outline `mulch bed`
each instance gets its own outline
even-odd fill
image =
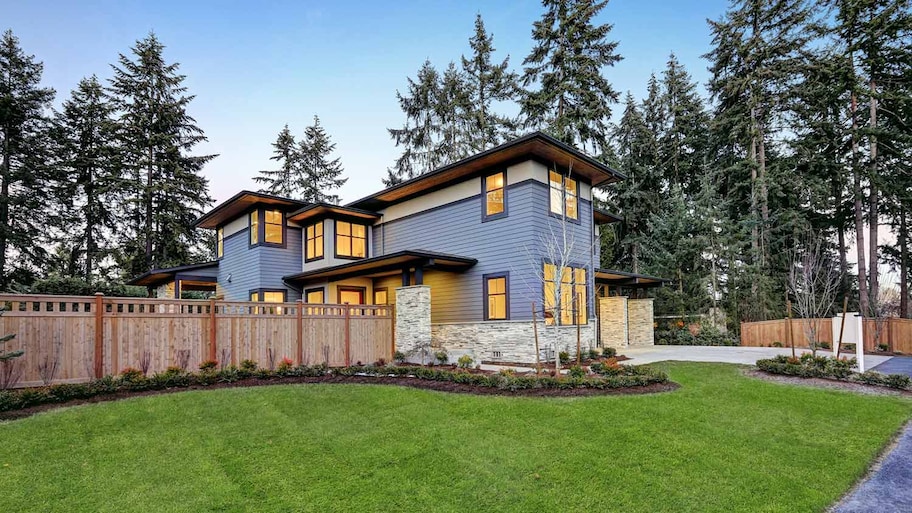
[[[128,391],[59,403],[45,404],[14,411],[0,412],[0,420],[10,420],[28,417],[44,411],[77,405],[107,402],[131,398],[174,393],[192,390],[205,390],[290,384],[359,384],[403,386],[407,387],[453,393],[480,395],[538,397],[570,397],[608,395],[626,395],[649,394],[672,391],[678,389],[680,385],[673,382],[634,387],[611,389],[529,389],[513,391],[456,383],[405,377],[335,376],[323,377],[293,377],[264,380],[255,378],[245,379],[230,383],[219,383],[208,386],[200,386],[133,392]]]
[[[805,378],[797,376],[790,376],[770,373],[755,369],[747,369],[743,371],[746,376],[767,381],[818,388],[849,391],[869,395],[912,396],[912,391],[901,390],[875,385],[869,385],[862,383],[821,378]]]

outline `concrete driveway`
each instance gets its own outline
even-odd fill
[[[791,355],[791,348],[777,348],[726,346],[660,346],[633,347],[621,349],[617,352],[631,358],[630,364],[638,365],[664,361],[679,361],[712,362],[743,364],[754,364],[758,359],[771,358],[778,354]],[[892,357],[887,356],[865,355],[865,367],[869,369],[885,362]],[[829,356],[833,354],[828,351],[818,351],[818,354]],[[796,353],[799,354],[810,351],[805,349],[796,349]],[[844,356],[853,357],[855,353],[851,353]]]

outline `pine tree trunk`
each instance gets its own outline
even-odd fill
[[[868,224],[869,230],[869,251],[870,257],[869,266],[870,298],[875,301],[879,298],[879,276],[878,239],[879,217],[878,167],[877,160],[878,143],[876,135],[872,133],[870,137],[870,186]],[[877,110],[876,85],[873,78],[870,82],[870,127],[873,132],[877,127]]]
[[[9,136],[7,130],[4,137],[4,143],[2,165],[0,169],[0,205],[0,290],[5,291],[8,284],[6,269],[7,257],[7,248],[8,242],[7,235],[9,228],[9,184],[11,172],[11,167],[9,151]]]
[[[898,236],[898,240],[900,252],[900,318],[910,318],[908,278],[908,262],[909,256],[908,251],[907,212],[905,207],[900,201],[900,228]]]
[[[96,201],[94,183],[94,174],[91,165],[87,171],[85,187],[86,199],[86,216],[85,239],[86,247],[85,278],[86,282],[92,283],[93,265],[97,250],[96,242],[94,237],[96,220],[95,215],[97,206]]]
[[[152,254],[153,246],[152,242],[153,224],[153,193],[152,189],[153,179],[153,162],[154,148],[150,142],[149,153],[149,162],[147,172],[144,198],[145,208],[145,266],[145,270],[152,270]]]
[[[757,125],[758,131],[758,159],[760,194],[761,224],[760,229],[760,258],[761,264],[765,264],[767,259],[766,256],[768,243],[767,241],[768,237],[767,233],[769,216],[768,196],[768,192],[766,180],[766,164],[765,139],[762,125],[758,121]]]
[[[852,123],[852,167],[853,177],[854,213],[858,274],[859,308],[862,315],[869,315],[869,309],[866,265],[865,260],[864,232],[863,195],[861,181],[861,173],[859,169],[858,162],[857,119],[856,120],[857,100],[853,91],[851,103]]]

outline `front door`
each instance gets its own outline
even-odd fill
[[[361,287],[338,287],[338,303],[343,304],[360,305],[366,303],[364,301],[366,289]]]

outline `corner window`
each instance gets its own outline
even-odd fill
[[[483,182],[484,192],[484,207],[483,218],[487,220],[502,217],[506,215],[506,198],[505,191],[506,181],[504,172],[498,172],[484,178]]]
[[[217,230],[217,258],[222,258],[224,255],[224,228],[220,226]]]
[[[555,214],[563,216],[572,219],[578,219],[578,181],[552,170],[549,173],[550,199],[550,211]]]
[[[323,222],[321,221],[306,227],[306,240],[305,257],[306,261],[322,259],[324,255],[324,245]]]
[[[255,245],[259,243],[259,213],[256,209],[250,213],[249,218],[249,222],[250,244]]]
[[[505,273],[493,275],[484,275],[485,312],[485,320],[505,320],[509,318],[508,307],[509,309],[508,292],[508,275]]]
[[[555,264],[544,263],[544,296],[545,318],[546,324],[553,325],[557,319],[561,325],[584,324],[588,323],[587,300],[586,268],[563,267],[562,276],[558,276],[558,268]]]
[[[252,290],[250,293],[250,301],[255,302],[280,303],[285,302],[286,296],[286,291],[282,290]]]
[[[335,221],[336,235],[336,244],[335,246],[336,256],[350,258],[365,258],[367,251],[366,226],[343,221]]]
[[[267,210],[265,213],[265,242],[271,244],[283,244],[284,230],[283,213],[278,210]]]

